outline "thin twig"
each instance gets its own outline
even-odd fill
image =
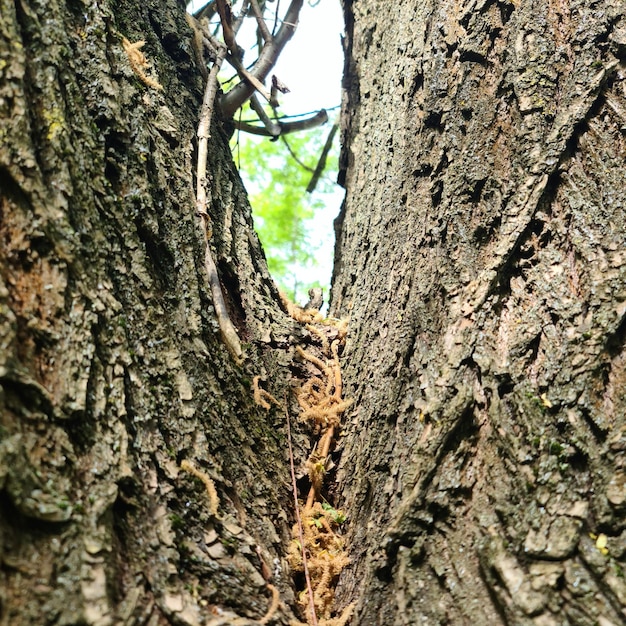
[[[247,14],[248,9],[250,0],[244,0],[242,6],[241,11],[239,15],[233,24],[233,30],[236,37],[239,30],[243,23],[244,18]]]
[[[320,178],[326,166],[327,157],[332,145],[334,137],[338,129],[338,125],[336,122],[331,128],[319,159],[312,177],[306,189],[307,193],[312,193],[315,189]]]
[[[200,218],[205,239],[205,267],[215,310],[223,341],[237,362],[242,360],[243,354],[239,338],[228,314],[216,266],[210,250],[211,222],[207,209],[207,171],[208,141],[210,137],[210,124],[218,86],[217,75],[227,51],[225,46],[220,46],[217,52],[217,57],[212,67],[207,80],[197,133],[198,139],[197,177],[196,210]]]
[[[310,118],[297,120],[292,122],[276,122],[280,127],[280,135],[287,134],[304,130],[310,129],[323,124],[328,120],[328,116],[325,110],[321,110]],[[235,125],[238,129],[248,133],[263,136],[274,136],[263,126],[257,126],[245,121],[235,121]]]
[[[230,319],[222,290],[216,265],[210,250],[211,226],[211,220],[207,210],[207,175],[208,141],[210,137],[210,125],[218,87],[217,75],[228,52],[227,46],[217,43],[216,58],[207,79],[197,134],[198,138],[197,177],[196,208],[197,212],[200,217],[205,240],[205,267],[215,310],[223,341],[235,360],[240,363],[243,359],[243,353],[238,335],[235,328]],[[218,6],[222,6],[222,11],[224,15],[220,14],[223,22],[222,27],[226,23],[232,37],[232,43],[237,32],[243,22],[243,18],[248,7],[248,0],[244,1],[242,12],[235,22],[231,23],[230,8],[224,8],[224,0]]]
[[[272,36],[268,29],[258,2],[258,0],[251,0],[251,6],[256,18],[258,27],[262,37],[265,42],[271,41]]]
[[[274,37],[275,36],[278,23],[278,19],[280,7],[280,0],[276,0],[276,7],[274,17],[274,22],[272,30],[272,37]]]
[[[290,155],[300,167],[301,167],[312,174],[314,172],[313,168],[312,168],[307,165],[302,161],[301,161],[284,136],[280,136],[282,141],[286,147]]]
[[[318,625],[315,609],[314,596],[309,573],[307,561],[302,522],[299,509],[297,483],[296,479],[291,434],[287,394],[285,394],[284,401],[287,425],[288,445],[293,494],[295,506],[295,512],[298,529],[299,540],[302,553],[303,568],[309,597],[309,605],[311,613],[312,622],[312,626]]]
[[[217,52],[217,57],[212,67],[207,80],[197,134],[199,140],[197,166],[197,212],[204,221],[205,230],[208,238],[210,219],[207,210],[207,180],[206,175],[208,151],[208,140],[210,136],[210,125],[216,93],[218,88],[217,75],[227,52],[225,46],[220,46]]]
[[[224,41],[234,56],[239,58],[239,47],[236,42],[232,22],[232,14],[230,6],[226,0],[216,0],[216,4],[220,19]]]
[[[319,110],[313,110],[292,115],[288,115],[282,114],[276,116],[275,120],[282,122],[286,120],[293,120],[308,117],[319,113]],[[327,112],[336,110],[340,108],[340,104],[323,110],[327,111]],[[243,120],[246,122],[253,122],[259,120],[252,119],[250,120]]]

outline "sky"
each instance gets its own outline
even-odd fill
[[[281,99],[281,108],[286,112],[292,114],[325,108],[329,109],[340,104],[341,82],[343,63],[340,35],[343,30],[343,18],[339,0],[320,0],[317,6],[311,7],[305,0],[297,30],[277,62],[275,73],[292,90]]]
[[[305,0],[297,29],[280,56],[272,72],[290,89],[289,93],[280,96],[280,111],[286,115],[296,115],[326,108],[329,112],[329,125],[339,113],[339,108],[332,109],[340,104],[343,55],[340,36],[343,31],[343,19],[340,0],[320,0],[312,4]],[[317,267],[304,268],[299,271],[300,282],[305,284],[318,281],[323,285],[329,285],[332,271],[334,240],[333,220],[338,213],[343,197],[343,190],[337,185],[335,193],[323,195],[324,207],[316,212],[315,225],[310,237],[320,246],[317,256]],[[247,50],[245,24],[236,39]],[[191,2],[191,12],[206,5],[206,0]],[[251,194],[257,192],[246,179],[245,170],[241,175]],[[255,59],[253,50],[244,57],[244,62],[249,63]],[[255,20],[250,18],[248,32],[255,33]],[[287,8],[287,0],[282,0],[281,6]],[[298,294],[300,299],[306,300],[306,294]],[[278,0],[268,1],[270,7]],[[328,300],[328,289],[325,287],[325,295]]]
[[[340,35],[343,31],[343,19],[340,0],[322,0],[312,8],[305,0],[296,32],[279,59],[274,72],[292,90],[281,98],[281,110],[287,114],[296,114],[323,108],[330,109],[340,104],[343,57]],[[315,228],[310,237],[320,245],[316,267],[302,269],[301,283],[309,283],[319,281],[322,285],[329,286],[332,272],[334,245],[333,221],[339,211],[344,193],[338,185],[334,194],[323,194],[325,206],[316,213]],[[340,110],[329,111],[330,125]],[[325,299],[328,300],[328,287],[324,287]],[[306,300],[306,294],[301,294],[300,299]]]
[[[312,4],[305,0],[296,32],[286,46],[273,71],[292,91],[281,98],[281,109],[288,114],[295,114],[323,108],[329,108],[340,104],[340,85],[343,66],[340,35],[343,31],[343,21],[340,0],[318,0]],[[192,12],[207,4],[206,0],[195,0],[189,5]],[[245,24],[237,38],[239,44],[246,48],[246,39]],[[254,18],[249,18],[245,21],[250,24],[249,32],[254,32],[255,24]],[[249,63],[255,59],[249,52],[244,60]],[[281,6],[287,8],[288,0],[282,0]],[[267,0],[270,7],[278,0]]]

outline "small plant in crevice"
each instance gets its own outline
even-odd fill
[[[298,527],[293,530],[294,537],[289,547],[288,560],[294,573],[304,573],[303,550],[307,555],[307,565],[312,588],[315,614],[321,618],[318,623],[330,626],[340,625],[342,619],[347,621],[348,615],[352,610],[352,606],[336,619],[331,619],[334,597],[334,589],[340,574],[349,561],[345,550],[344,541],[338,531],[341,525],[337,520],[346,516],[317,501],[311,506],[300,505],[300,515],[303,533],[303,546],[300,540]],[[310,600],[307,589],[303,589],[299,595],[298,602],[305,613],[310,614]],[[308,623],[313,623],[309,618]]]

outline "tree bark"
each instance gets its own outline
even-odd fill
[[[279,614],[288,615],[293,595],[284,557],[293,509],[283,414],[268,414],[253,402],[252,375],[265,375],[282,394],[288,353],[269,348],[289,344],[289,335],[300,332],[282,310],[252,225],[249,207],[221,124],[213,125],[209,161],[209,207],[213,223],[212,245],[229,311],[249,354],[244,369],[236,366],[222,344],[204,269],[204,240],[195,212],[193,162],[203,85],[191,46],[192,34],[184,18],[184,3],[158,0],[80,2],[2,0],[0,15],[0,338],[1,425],[0,458],[1,512],[0,624],[205,624],[210,621],[261,618],[273,597],[262,575],[264,561],[284,602]],[[212,479],[220,499],[216,516],[203,482],[180,468],[184,460]],[[146,56],[138,61],[144,77],[133,71],[123,38]]]
[[[332,314],[351,319],[342,375],[351,404],[323,493],[347,515],[345,545],[351,560],[338,582],[337,613],[354,601],[352,624],[618,624],[624,621],[626,378],[625,88],[626,26],[621,2],[482,1],[347,2],[343,172],[347,198],[339,220]],[[294,519],[285,417],[282,410],[258,407],[252,392],[254,376],[283,403],[289,389],[295,345],[313,341],[310,334],[285,314],[266,267],[243,189],[228,150],[225,122],[214,121],[209,153],[209,211],[214,225],[211,245],[229,312],[247,354],[238,366],[222,344],[204,268],[204,241],[193,202],[195,138],[203,87],[181,1],[0,0],[0,624],[115,625],[291,623],[302,581],[293,581],[286,558]],[[303,466],[311,448],[312,432],[292,420],[301,499],[307,495]],[[146,57],[134,69],[123,39]],[[281,593],[277,612],[267,617],[273,595],[268,580]]]
[[[626,24],[622,2],[452,2],[447,0],[384,2],[346,2],[347,26],[342,175],[348,194],[339,220],[332,307],[335,315],[351,316],[344,374],[356,408],[344,431],[337,489],[349,519],[348,545],[353,562],[340,581],[339,602],[357,601],[355,624],[624,624],[626,595],[623,572],[626,545],[624,452],[625,448],[626,179],[624,157]]]

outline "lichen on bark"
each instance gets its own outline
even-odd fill
[[[220,124],[213,124],[210,157],[209,205],[214,226],[213,249],[232,318],[250,348],[248,365],[236,368],[221,343],[204,270],[204,245],[193,201],[193,161],[202,83],[191,49],[189,28],[180,2],[3,2],[0,14],[0,238],[0,330],[1,434],[0,447],[2,595],[1,620],[8,624],[208,623],[217,613],[261,620],[275,599],[261,574],[261,558],[270,564],[284,603],[281,614],[289,614],[291,582],[285,571],[282,548],[289,535],[290,491],[283,432],[253,404],[251,373],[276,368],[289,357],[269,351],[269,344],[287,345],[292,326],[281,308],[252,225],[248,203]],[[146,41],[141,50],[163,89],[155,89],[137,76],[123,47],[123,41]],[[219,519],[214,516],[202,490],[179,467],[187,459],[209,476],[219,492]]]

